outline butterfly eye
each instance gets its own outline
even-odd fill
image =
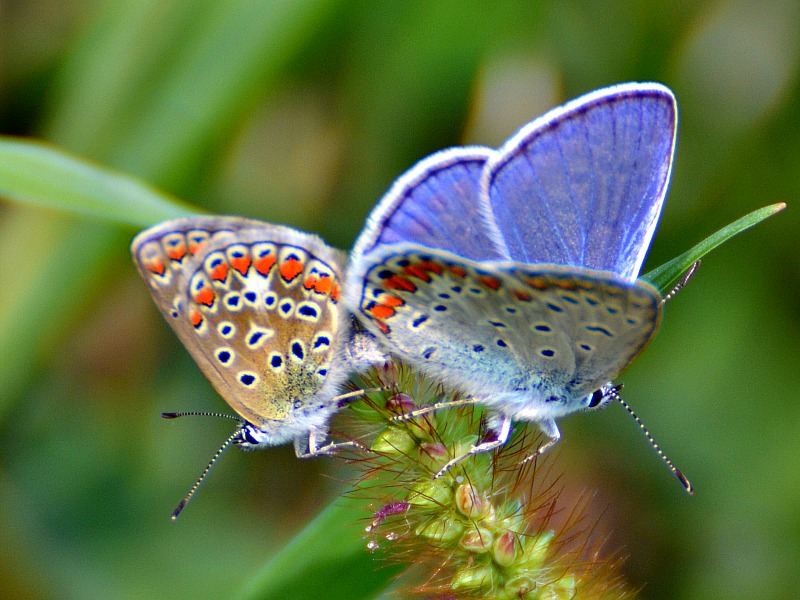
[[[257,446],[262,442],[254,435],[253,427],[249,424],[247,424],[241,428],[241,437],[238,444]]]
[[[605,391],[601,388],[592,393],[588,404],[588,408],[595,408],[602,404],[605,397]]]

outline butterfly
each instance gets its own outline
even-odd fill
[[[351,329],[349,316],[340,300],[344,253],[326,245],[319,237],[282,226],[237,217],[199,216],[166,221],[139,234],[132,242],[132,256],[157,306],[216,391],[238,413],[240,425],[220,448],[208,468],[230,443],[249,450],[293,442],[298,457],[310,457],[334,451],[351,443],[326,443],[328,421],[343,400],[353,394],[339,394],[349,372],[379,362],[383,354],[370,341],[373,336]],[[174,520],[206,474],[208,467],[173,516]],[[167,418],[200,413],[163,413]]]
[[[466,456],[501,447],[509,438],[513,421],[535,422],[549,439],[532,457],[546,450],[561,437],[555,420],[572,413],[601,407],[620,396],[612,382],[652,340],[661,322],[663,299],[655,287],[637,278],[656,226],[668,186],[676,137],[677,105],[671,90],[656,83],[629,83],[598,90],[554,109],[524,126],[497,150],[478,146],[446,149],[423,160],[399,178],[371,213],[352,251],[347,278],[346,305],[390,352],[417,369],[469,395],[469,399],[434,405],[429,410],[470,401],[486,405],[494,438],[479,443],[444,466],[437,477]]]

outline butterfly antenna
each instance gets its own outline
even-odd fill
[[[240,422],[242,422],[241,418],[231,415],[223,413],[198,411],[189,411],[185,412],[162,412],[161,417],[165,419],[174,419],[186,416],[207,416],[223,418]]]
[[[172,513],[170,517],[171,521],[176,521],[182,511],[196,492],[215,463],[224,452],[234,441],[240,435],[241,430],[237,429],[224,441],[208,463],[189,491]]]
[[[617,385],[610,389],[608,395],[620,403],[627,411],[639,426],[652,447],[674,475],[676,476],[689,494],[693,496],[694,490],[692,485],[682,472],[676,467],[665,453],[661,449],[652,436],[647,428],[627,402],[619,395],[619,391],[622,389],[622,385]]]
[[[680,290],[691,280],[697,271],[702,261],[698,260],[691,265],[683,274],[678,282],[662,299],[662,304],[663,304],[675,297]]]
[[[237,429],[224,441],[207,465],[187,494],[181,501],[171,515],[171,520],[176,521],[179,515],[196,492],[210,470],[217,460],[236,438],[240,433],[241,429]],[[203,411],[184,411],[180,412],[162,412],[161,417],[167,419],[174,419],[187,416],[208,416],[222,418],[236,421],[242,424],[243,420],[239,417],[223,413]]]

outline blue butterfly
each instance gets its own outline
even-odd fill
[[[656,83],[629,83],[596,90],[529,122],[497,150],[475,146],[445,150],[426,158],[400,177],[372,212],[352,252],[345,289],[347,306],[390,352],[417,369],[468,394],[468,399],[435,405],[412,415],[470,401],[488,407],[489,427],[496,435],[446,464],[437,477],[466,456],[499,447],[507,441],[513,421],[535,422],[550,439],[537,451],[538,455],[561,438],[556,419],[571,413],[600,407],[619,396],[612,382],[652,340],[660,324],[663,298],[651,284],[637,279],[661,211],[669,181],[676,136],[677,106],[671,90]]]

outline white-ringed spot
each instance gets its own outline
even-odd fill
[[[220,364],[225,367],[228,367],[232,365],[235,359],[235,352],[231,348],[223,347],[216,350],[215,355]]]
[[[293,316],[295,305],[294,301],[287,297],[279,300],[278,303],[278,311],[281,317],[287,319]]]
[[[551,311],[555,313],[560,313],[564,312],[564,308],[562,307],[558,304],[554,302],[548,302],[545,302],[545,306]]]
[[[278,302],[278,297],[276,293],[271,291],[268,291],[264,293],[263,305],[267,310],[271,310],[275,308]]]
[[[572,305],[579,305],[580,303],[577,295],[565,291],[559,292],[559,298],[568,303]]]
[[[605,336],[610,338],[614,336],[613,332],[605,327],[599,324],[590,324],[585,326],[585,329],[591,333]]]
[[[251,388],[255,387],[259,383],[259,379],[258,375],[254,372],[250,371],[242,371],[237,374],[237,379],[244,387]]]
[[[412,330],[418,331],[429,325],[431,322],[429,316],[423,313],[419,313],[417,316],[408,323],[408,328]]]
[[[223,302],[228,311],[233,312],[238,312],[242,310],[244,303],[240,292],[230,292],[223,297]]]
[[[245,304],[251,307],[256,307],[258,304],[258,293],[253,290],[245,290],[242,294],[242,298]]]
[[[315,334],[312,343],[312,353],[327,352],[331,347],[331,337],[329,333],[325,332],[319,332]]]
[[[232,339],[236,334],[236,326],[232,322],[228,321],[221,321],[217,326],[217,331],[219,336],[224,339]]]
[[[268,358],[267,363],[274,373],[280,373],[284,370],[285,366],[285,362],[283,356],[280,352],[275,351],[269,354]]]
[[[305,361],[306,353],[305,344],[301,340],[297,339],[292,339],[289,344],[289,351],[288,355],[291,360],[296,363],[301,364]]]
[[[274,336],[275,332],[271,329],[257,326],[253,324],[245,337],[245,343],[250,350],[256,350],[262,347],[268,340]]]
[[[297,304],[295,314],[298,319],[314,323],[319,321],[321,311],[319,306],[317,303],[309,301],[302,301]]]

